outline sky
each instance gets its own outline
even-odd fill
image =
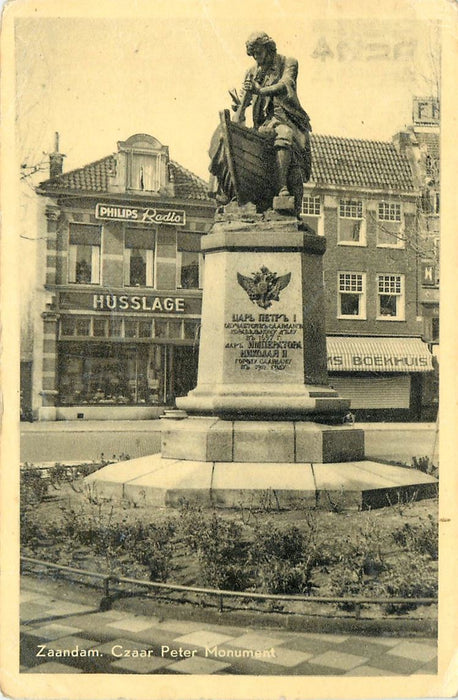
[[[266,2],[265,16],[251,17],[248,10],[228,17],[218,16],[210,10],[216,3],[197,3],[202,10],[194,16],[95,18],[88,17],[18,18],[16,28],[18,156],[23,163],[36,166],[54,146],[54,132],[59,131],[61,151],[66,154],[64,170],[76,168],[116,151],[118,142],[135,133],[150,133],[170,148],[170,156],[206,180],[208,169],[208,147],[220,110],[229,106],[228,88],[239,87],[252,59],[246,55],[245,40],[254,29],[266,30],[276,41],[279,52],[299,59],[298,94],[316,133],[386,140],[411,121],[413,95],[431,95],[441,53],[434,22],[419,20],[413,11],[379,19],[338,15],[309,17],[304,11],[287,12],[282,5],[273,13]]]
[[[116,152],[117,143],[136,133],[148,133],[169,147],[170,157],[207,181],[208,177],[208,147],[221,110],[230,106],[229,89],[240,86],[252,59],[246,55],[245,40],[255,30],[265,31],[276,40],[278,52],[299,59],[298,96],[310,117],[314,133],[386,141],[411,122],[413,96],[429,96],[437,91],[441,44],[436,15],[418,12],[429,3],[423,0],[421,5],[405,0],[329,0],[217,0],[151,0],[126,3],[121,0],[67,3],[40,0],[36,5],[26,0],[19,8],[14,24],[17,174],[38,171],[20,182],[17,230],[21,241],[20,298],[26,320],[30,296],[36,286],[34,240],[36,236],[37,198],[33,187],[48,177],[48,155],[54,148],[54,133],[60,133],[60,151],[65,154],[64,173]]]

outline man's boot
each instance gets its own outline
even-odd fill
[[[291,162],[291,158],[292,154],[290,149],[281,148],[276,150],[276,159],[278,175],[278,196],[291,196],[288,187],[288,175]]]

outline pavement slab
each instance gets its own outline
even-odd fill
[[[159,621],[157,617],[151,617],[151,618],[131,616],[121,620],[117,620],[113,622],[107,623],[106,627],[111,627],[118,629],[125,630],[129,632],[142,632],[154,626]]]
[[[207,630],[200,630],[202,631],[193,632],[187,635],[175,638],[175,643],[201,647],[210,648],[234,640],[230,636],[221,634],[218,632]]]
[[[318,633],[261,627],[240,626],[160,617],[121,610],[100,611],[90,606],[59,599],[55,594],[47,596],[42,584],[38,604],[35,592],[26,589],[21,608],[21,672],[29,673],[190,674],[220,674],[272,676],[354,676],[429,675],[437,673],[436,644],[434,639],[397,637],[367,636],[351,632],[346,634]],[[62,657],[36,657],[39,644],[46,644],[46,650],[94,650],[94,655],[78,654]],[[112,648],[117,645],[131,654],[119,658]],[[272,654],[255,657],[250,654],[265,650],[273,650]],[[133,650],[144,651],[142,655],[132,656]],[[62,614],[56,619],[55,614],[59,609]],[[207,648],[216,650],[209,655]]]
[[[30,636],[35,637],[43,641],[52,641],[63,637],[67,637],[70,635],[75,635],[83,631],[80,628],[52,623],[50,624],[28,629],[26,633]]]
[[[195,656],[188,659],[184,659],[168,666],[168,671],[177,673],[192,674],[207,675],[217,673],[229,668],[231,664]]]
[[[372,667],[368,665],[363,665],[346,672],[344,675],[349,676],[393,676],[400,675],[393,672],[386,671]]]
[[[172,662],[159,657],[160,658],[153,656],[145,658],[122,658],[112,663],[110,669],[111,672],[123,672],[143,674],[162,672],[165,667],[169,666]]]
[[[428,643],[421,643],[409,641],[405,641],[395,646],[387,654],[391,655],[422,662],[424,663],[430,661],[436,657],[436,647]]]
[[[261,633],[251,632],[238,637],[229,642],[230,646],[240,647],[244,649],[257,650],[263,650],[272,648],[282,644],[284,640],[280,637],[273,637]]]
[[[420,668],[422,664],[417,661],[403,657],[386,654],[371,659],[371,665],[382,670],[402,675],[411,675]]]
[[[284,668],[290,668],[301,664],[311,658],[314,654],[310,653],[306,653],[294,650],[286,649],[277,647],[273,650],[275,655],[271,657],[269,656],[262,657],[262,662],[276,666],[280,666]],[[281,672],[279,668],[279,676]]]
[[[73,666],[70,666],[56,662],[47,662],[23,671],[26,673],[48,673],[53,674],[58,673],[67,674],[84,673],[83,669],[77,668]]]
[[[316,656],[309,660],[309,663],[341,670],[349,670],[359,665],[367,663],[368,658],[334,650],[330,650]]]

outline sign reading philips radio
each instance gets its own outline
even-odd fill
[[[163,313],[180,315],[187,314],[201,314],[201,297],[185,297],[162,294],[129,294],[77,292],[60,292],[59,297],[59,306],[61,310],[69,309],[74,310],[80,309],[96,311],[123,312],[136,312]]]
[[[132,222],[136,223],[157,225],[160,224],[178,226],[184,226],[186,223],[186,212],[183,210],[167,209],[152,207],[120,206],[97,203],[95,213],[96,219]]]

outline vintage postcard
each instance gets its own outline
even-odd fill
[[[17,0],[4,3],[2,21],[2,371],[2,540],[0,689],[11,698],[289,698],[350,698],[451,697],[457,693],[456,628],[457,610],[456,331],[456,164],[457,5],[445,0],[397,0],[314,3],[294,0],[176,0],[147,2]]]

